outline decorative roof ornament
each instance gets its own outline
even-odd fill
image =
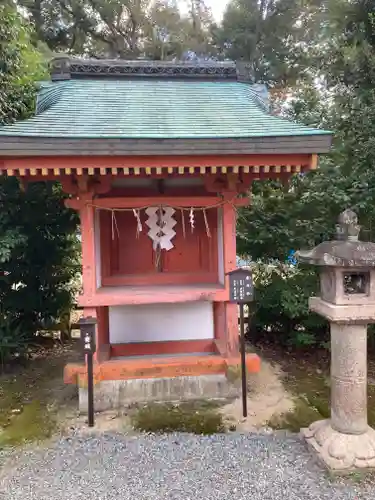
[[[247,62],[242,61],[238,61],[236,62],[236,66],[237,80],[240,82],[251,83],[255,83],[254,73],[252,64]]]
[[[66,55],[60,54],[62,55],[56,57],[50,62],[50,66],[51,80],[54,81],[68,80],[71,78],[70,65],[70,57]]]
[[[359,241],[358,240],[361,227],[358,223],[358,217],[356,213],[350,209],[347,209],[341,213],[338,218],[338,223],[336,226],[336,236],[337,240]]]

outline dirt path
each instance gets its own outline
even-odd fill
[[[226,421],[230,425],[235,425],[237,430],[243,431],[254,432],[267,425],[271,420],[294,410],[294,400],[291,394],[285,390],[282,380],[284,375],[279,365],[262,359],[261,370],[258,374],[250,375],[248,383],[249,393],[247,402],[248,410],[248,417],[245,421],[242,416],[242,399],[240,398],[222,408],[221,411]]]

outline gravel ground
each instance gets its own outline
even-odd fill
[[[375,500],[375,486],[358,484],[351,480],[336,479],[332,482],[327,479],[327,475],[316,465],[302,442],[296,436],[230,434],[205,437],[181,434],[129,436],[108,433],[99,435],[76,436],[59,440],[42,449],[28,449],[9,454],[0,452],[0,499],[12,500],[161,500],[165,499],[174,500],[324,500]]]

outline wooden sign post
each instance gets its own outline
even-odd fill
[[[244,320],[244,305],[254,301],[254,289],[252,275],[251,271],[240,268],[228,273],[230,284],[230,302],[238,304],[240,309],[240,341],[241,361],[242,383],[243,417],[247,418],[247,388],[246,365],[245,333]]]
[[[86,358],[87,368],[88,383],[87,387],[88,391],[88,423],[89,427],[94,427],[94,395],[93,366],[93,356],[96,351],[95,335],[96,325],[96,319],[91,317],[83,318],[79,321],[80,327],[81,340],[83,348],[83,352]]]

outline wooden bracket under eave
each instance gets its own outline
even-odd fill
[[[318,167],[318,154],[312,154],[311,157],[310,166],[310,170],[316,170]]]
[[[249,190],[254,176],[251,174],[243,174],[242,172],[239,174],[229,173],[225,175],[221,174],[216,175],[207,175],[204,180],[205,184],[206,192],[221,193],[228,191],[236,192],[241,193],[245,193]]]
[[[94,194],[103,194],[109,192],[111,188],[111,177],[95,177],[84,175],[83,176],[71,177],[66,177],[59,180],[65,193],[70,194],[78,195],[82,193],[92,192]]]

